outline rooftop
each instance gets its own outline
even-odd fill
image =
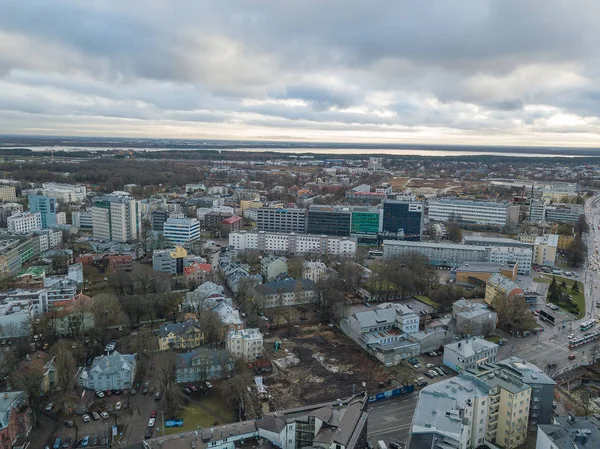
[[[266,295],[270,295],[280,293],[293,293],[299,286],[304,291],[312,291],[316,290],[316,284],[311,279],[287,279],[285,280],[272,282],[259,285],[255,288],[256,292]]]
[[[484,351],[498,348],[498,345],[478,337],[471,337],[463,340],[445,345],[445,349],[448,349],[455,352],[459,354],[465,358],[469,357],[474,356]]]
[[[600,421],[592,417],[577,417],[571,415],[567,416],[560,416],[555,418],[555,424],[543,424],[538,426],[538,432],[544,433],[558,449],[595,449],[600,447]]]
[[[409,241],[391,240],[383,240],[383,246],[402,246],[420,248],[435,248],[446,249],[459,250],[479,252],[484,252],[488,250],[483,246],[456,244],[444,243],[422,242]]]
[[[497,365],[501,366],[509,372],[518,377],[524,382],[530,384],[547,384],[554,385],[557,383],[542,371],[539,367],[525,360],[515,356],[514,356],[507,359],[497,362]]]
[[[471,261],[460,264],[456,271],[476,272],[481,273],[492,273],[499,272],[502,268],[502,264],[490,262],[473,262]]]
[[[490,285],[499,290],[507,294],[511,292],[516,289],[520,289],[518,284],[499,273],[493,273],[487,281],[487,285]]]

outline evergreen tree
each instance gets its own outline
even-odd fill
[[[555,302],[558,300],[559,294],[559,287],[555,277],[553,275],[552,281],[549,287],[547,297],[550,302]]]
[[[571,292],[574,294],[578,294],[580,293],[577,281],[574,281],[572,286],[571,288]]]

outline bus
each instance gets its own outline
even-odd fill
[[[379,250],[369,250],[368,254],[368,258],[371,259],[376,258],[374,257],[379,257],[383,256],[383,251]]]
[[[581,331],[585,331],[590,329],[596,325],[596,324],[595,320],[588,320],[590,321],[586,321],[580,324],[580,329]]]

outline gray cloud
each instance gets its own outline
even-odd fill
[[[0,23],[0,132],[64,134],[88,132],[92,134],[242,138],[274,138],[372,141],[408,138],[434,142],[465,141],[541,143],[553,142],[553,136],[572,134],[575,143],[599,141],[600,93],[597,88],[600,72],[596,46],[600,33],[592,19],[600,13],[600,3],[591,0],[553,1],[494,0],[439,2],[433,5],[415,1],[379,0],[376,4],[359,0],[306,0],[243,2],[228,0],[149,0],[82,2],[75,0],[1,0]]]

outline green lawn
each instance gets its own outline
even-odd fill
[[[492,335],[485,338],[485,340],[486,340],[497,344],[500,340],[502,338],[496,335]]]
[[[165,428],[165,434],[174,434],[182,432],[196,430],[199,428],[209,428],[214,426],[215,424],[220,425],[230,423],[236,421],[236,413],[225,403],[216,391],[209,396],[205,397],[200,397],[197,403],[192,402],[191,404],[185,407],[178,417],[184,419],[184,427]],[[163,424],[157,421],[157,426],[159,427]]]
[[[422,302],[433,307],[437,309],[439,306],[440,305],[436,302],[432,300],[427,296],[423,295],[417,295],[413,297],[421,302]]]
[[[536,282],[544,283],[549,284],[552,282],[552,277],[555,277],[557,282],[560,285],[564,279],[570,292],[568,292],[572,297],[572,301],[578,306],[579,310],[578,319],[580,319],[584,317],[586,313],[585,307],[585,303],[584,286],[582,282],[576,281],[578,285],[579,291],[578,295],[571,292],[571,288],[575,280],[573,278],[543,274],[544,278],[538,277],[532,279]],[[568,312],[568,311],[562,307],[560,308]],[[556,305],[561,306],[561,303]]]

